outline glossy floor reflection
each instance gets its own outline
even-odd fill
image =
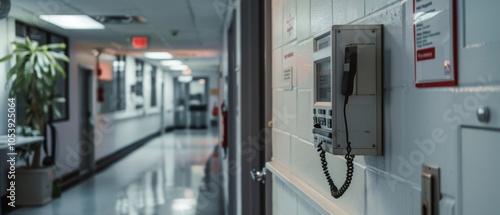
[[[206,188],[202,182],[205,175],[205,165],[212,154],[217,141],[215,131],[210,130],[178,130],[164,135],[153,140],[112,166],[96,175],[92,178],[65,191],[61,197],[42,207],[19,209],[9,214],[16,215],[161,215],[170,215],[220,214],[221,197],[217,195],[212,195],[207,199],[204,193]]]

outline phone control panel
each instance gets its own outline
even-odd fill
[[[331,41],[330,30],[314,38],[313,57],[314,79],[314,92],[313,115],[312,122],[313,128],[312,130],[315,148],[321,144],[322,148],[329,153],[333,153],[333,141],[334,135],[333,133],[335,125],[334,120],[334,111],[332,108],[332,99],[333,92],[331,80],[332,74]]]
[[[323,143],[322,145],[325,150],[331,152],[333,149],[333,144],[332,140],[333,136],[333,128],[332,130],[333,124],[333,113],[331,108],[322,106],[315,106],[313,110],[313,119],[312,119],[314,127],[313,129],[314,143],[316,147],[321,143]]]

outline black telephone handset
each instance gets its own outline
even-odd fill
[[[354,87],[354,79],[357,72],[357,46],[355,45],[349,45],[345,47],[344,68],[344,70],[342,80],[341,94],[345,96],[345,100],[347,103],[347,98],[351,95],[352,95]]]
[[[349,135],[347,121],[346,111],[346,107],[348,102],[348,98],[352,95],[354,87],[354,79],[357,72],[357,45],[347,45],[345,48],[344,71],[343,73],[341,89],[341,94],[344,95],[344,117],[346,140],[347,145],[346,150],[347,152],[345,156],[347,169],[346,178],[343,185],[339,189],[335,184],[328,169],[328,163],[325,157],[325,151],[322,147],[323,142],[319,143],[317,151],[321,153],[320,154],[322,167],[325,176],[330,187],[331,195],[335,198],[339,198],[346,192],[350,185],[352,181],[352,177],[354,172],[354,167],[353,160],[355,156],[351,154],[351,143],[349,140]]]

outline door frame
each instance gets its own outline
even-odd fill
[[[242,215],[266,214],[266,204],[272,203],[272,198],[266,198],[266,187],[271,188],[272,185],[268,184],[266,179],[266,185],[261,184],[252,180],[250,173],[253,169],[260,170],[265,166],[266,160],[266,146],[270,142],[268,133],[270,133],[267,125],[268,119],[266,114],[268,94],[266,88],[266,48],[266,38],[265,34],[266,30],[265,7],[266,2],[272,2],[263,0],[257,0],[253,1],[242,1],[240,6],[241,66],[240,74],[241,76],[241,130],[241,181]]]
[[[263,9],[264,17],[264,34],[263,32],[264,40],[264,102],[265,100],[264,109],[265,120],[263,125],[266,129],[265,148],[265,163],[272,161],[272,120],[273,116],[272,111],[272,100],[273,96],[272,83],[272,72],[272,52],[273,54],[272,45],[272,1],[264,1]],[[273,187],[272,173],[268,170],[266,174],[265,195],[265,199],[267,200],[265,203],[265,215],[272,215],[272,185]]]
[[[228,117],[228,130],[227,128],[228,146],[228,187],[229,190],[228,195],[228,214],[234,215],[238,215],[238,210],[239,205],[238,197],[239,199],[238,185],[237,168],[230,168],[231,164],[237,164],[237,134],[237,115],[236,111],[238,106],[238,87],[236,75],[237,60],[236,59],[237,52],[236,43],[236,16],[234,12],[233,13],[227,33],[228,41],[228,78],[227,82],[228,86],[228,99],[227,103]]]
[[[268,171],[265,185],[260,184],[253,181],[250,174],[251,169],[261,170],[272,157],[271,142],[271,128],[268,123],[272,118],[272,66],[271,17],[271,1],[261,0],[253,1],[240,1],[232,15],[227,33],[228,39],[228,108],[229,112],[228,127],[229,148],[228,152],[229,188],[229,198],[228,213],[237,215],[272,214],[272,178]]]
[[[79,147],[84,147],[83,143],[84,144],[88,144],[88,153],[81,153],[81,157],[82,161],[80,165],[80,175],[85,176],[94,174],[96,170],[94,137],[93,139],[94,126],[90,120],[94,115],[93,113],[94,109],[93,85],[94,69],[82,65],[78,65],[78,77],[79,83],[78,93],[80,98],[79,102],[81,102],[84,94],[82,90],[86,91],[88,103],[87,105],[87,109],[89,113],[89,116],[87,116],[87,122],[85,126],[83,126],[81,121],[86,119],[82,119],[81,108],[84,107],[82,104],[79,105],[80,110],[78,111],[79,121],[79,125],[78,123],[80,133],[79,136],[80,143]],[[84,81],[83,78],[85,78],[87,86],[85,87],[80,85]],[[86,131],[86,133],[83,132]]]

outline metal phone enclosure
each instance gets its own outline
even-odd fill
[[[340,92],[342,84],[342,76],[344,71],[345,47],[349,45],[357,45],[357,72],[355,76],[353,94],[349,97],[349,101],[346,107],[347,124],[352,148],[351,154],[356,155],[383,155],[383,41],[383,25],[334,25],[331,30],[332,40],[332,83],[332,105],[334,126],[333,134],[333,154],[338,155],[344,155],[347,153],[346,146],[346,137],[344,119],[344,97]]]
[[[333,111],[332,110],[332,96],[331,75],[332,77],[331,40],[330,31],[329,31],[314,38],[313,45],[313,58],[314,82],[313,117],[312,122],[314,141],[314,146],[318,148],[318,144],[322,142],[322,148],[329,153],[333,153],[333,145],[332,138],[333,140],[334,123],[332,120]]]

